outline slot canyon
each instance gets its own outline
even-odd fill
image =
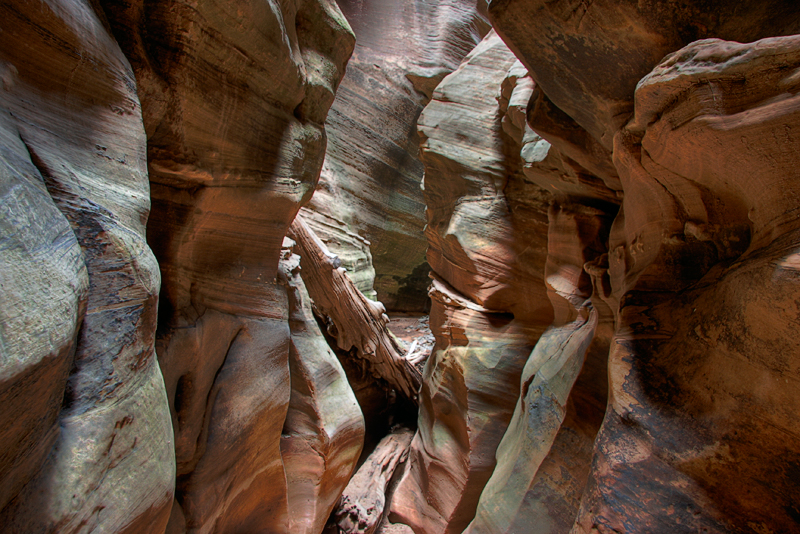
[[[4,0],[0,6],[0,533],[25,534],[800,534],[800,175],[800,2],[784,0]]]

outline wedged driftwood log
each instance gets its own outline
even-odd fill
[[[422,375],[403,354],[402,350],[385,327],[389,320],[381,303],[368,300],[355,286],[340,266],[338,257],[329,252],[327,248],[308,226],[299,214],[289,228],[289,236],[296,241],[303,259],[303,277],[310,295],[320,312],[331,319],[335,328],[334,336],[339,347],[344,350],[356,349],[358,357],[366,361],[373,376],[387,381],[402,394],[416,403]]]
[[[381,523],[386,503],[386,493],[387,487],[397,467],[406,461],[414,432],[405,428],[400,428],[383,438],[376,448],[349,482],[341,497],[335,514],[336,524],[341,534],[373,534]]]

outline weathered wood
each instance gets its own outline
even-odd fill
[[[296,242],[302,258],[302,276],[309,293],[319,312],[330,318],[335,328],[330,331],[340,348],[347,351],[355,348],[358,357],[368,362],[368,368],[374,377],[383,379],[397,389],[399,393],[416,403],[422,375],[408,359],[404,357],[403,351],[385,326],[389,321],[382,303],[368,300],[355,286],[347,276],[338,259],[313,232],[299,214],[289,228],[289,236]]]
[[[414,432],[405,428],[400,428],[383,438],[376,448],[349,482],[342,495],[335,513],[336,522],[340,534],[373,534],[381,523],[386,503],[386,489],[397,467],[407,460],[410,445]]]

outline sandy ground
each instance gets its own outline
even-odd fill
[[[434,346],[434,337],[431,332],[427,315],[413,314],[389,314],[390,321],[388,325],[389,330],[400,340],[406,351],[411,351],[412,358],[417,362],[416,365],[421,371]]]

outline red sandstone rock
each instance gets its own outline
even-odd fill
[[[289,288],[289,319],[291,338],[289,361],[291,372],[292,393],[281,437],[281,455],[287,482],[288,493],[289,523],[287,531],[292,534],[319,534],[323,529],[332,511],[355,468],[364,442],[364,419],[341,365],[322,335],[311,310],[311,300],[300,276],[300,258],[288,251],[280,264]]]
[[[173,414],[178,470],[177,499],[169,532],[289,532],[289,492],[279,444],[291,394],[289,358],[291,338],[286,288],[276,282],[283,235],[302,204],[308,200],[316,183],[325,151],[324,121],[353,45],[353,33],[332,0],[297,2],[124,2],[104,1],[112,27],[133,65],[144,112],[153,203],[148,238],[159,260],[164,278],[157,349]],[[329,497],[326,489],[319,504],[321,511]],[[307,513],[312,525],[320,512]],[[340,472],[330,482],[338,483]]]
[[[798,197],[794,184],[798,107],[793,72],[800,64],[800,40],[792,37],[764,40],[746,45],[715,40],[701,41],[672,54],[638,85],[635,118],[616,138],[615,157],[626,192],[622,215],[616,220],[610,239],[609,271],[612,300],[619,302],[618,329],[609,364],[612,398],[596,447],[596,462],[575,531],[589,532],[598,527],[631,531],[680,532],[709,531],[798,532],[795,498],[800,492],[793,468],[800,450],[795,421],[798,349],[791,320],[797,292],[795,255],[798,225],[793,213]],[[642,210],[642,197],[650,198],[650,210]]]
[[[3,139],[4,225],[15,225],[14,233],[3,233],[2,259],[16,264],[3,272],[2,397],[4,418],[2,431],[0,523],[7,532],[159,532],[166,526],[174,490],[174,450],[164,387],[153,348],[160,277],[157,264],[144,238],[149,205],[145,134],[132,71],[94,2],[9,2],[0,6],[0,55],[3,89],[0,93]],[[12,191],[17,200],[8,205]]]
[[[429,267],[425,264],[424,203],[419,186],[423,173],[416,130],[416,120],[438,82],[455,68],[488,30],[488,25],[472,0],[344,0],[338,2],[357,35],[356,47],[326,123],[329,136],[328,151],[319,186],[304,215],[310,226],[340,259],[360,289],[371,295],[373,277],[377,297],[390,310],[424,310]],[[371,253],[365,248],[363,239],[368,240]]]
[[[519,155],[520,145],[502,131],[501,85],[516,59],[497,36],[491,33],[467,58],[460,68],[441,83],[419,121],[423,156],[426,166],[425,193],[428,204],[429,261],[435,274],[432,290],[431,327],[437,342],[425,369],[417,434],[412,443],[409,466],[392,502],[393,520],[411,525],[417,533],[461,532],[472,520],[479,496],[494,467],[494,453],[513,412],[519,392],[519,380],[525,362],[536,340],[554,316],[543,282],[548,194],[533,184],[525,184]],[[527,192],[508,198],[504,192],[513,189]]]
[[[636,85],[664,56],[697,39],[717,37],[745,42],[772,35],[790,34],[800,31],[800,9],[795,3],[778,0],[749,0],[733,3],[722,0],[703,2],[685,2],[678,0],[645,0],[637,2],[620,2],[616,0],[597,0],[590,2],[574,0],[491,0],[489,4],[489,14],[495,28],[530,71],[533,78],[551,101],[583,128],[610,153],[616,131],[627,122],[633,110],[633,96]]]

